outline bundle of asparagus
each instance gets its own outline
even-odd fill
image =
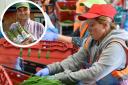
[[[26,31],[26,29],[22,27],[22,26],[18,24],[16,29],[12,29],[7,32],[7,35],[10,40],[17,44],[26,44],[26,43],[23,42],[26,42],[29,38],[29,43],[27,41],[27,45],[28,44],[34,42],[35,40],[34,36],[30,33]]]

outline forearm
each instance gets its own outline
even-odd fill
[[[61,62],[56,63],[48,65],[48,67],[50,71],[51,74],[53,74],[61,72],[65,70],[69,70],[74,71],[78,70],[82,67],[80,66],[83,66],[83,64],[86,60],[86,56],[87,56],[84,49],[82,47],[78,52],[73,55],[70,56],[66,59],[65,59]]]
[[[69,81],[70,83],[73,82],[78,82],[82,80],[85,82],[91,84],[89,83],[98,81],[102,74],[101,75],[101,71],[103,74],[107,67],[109,70],[109,66],[102,65],[98,64],[98,65],[93,66],[87,69],[83,69],[73,72],[69,71],[71,70],[67,71],[66,71],[53,75],[54,78],[62,81],[63,82]],[[98,68],[98,69],[95,68],[99,67]]]
[[[82,46],[83,40],[82,38],[78,37],[72,37],[72,43],[77,46],[80,47]]]
[[[73,37],[61,35],[58,35],[58,40],[65,42],[72,43],[77,46],[80,47],[82,44],[83,39],[82,39],[79,37]]]
[[[61,35],[59,34],[58,36],[58,40],[70,43],[72,43],[72,37]]]
[[[60,64],[60,62],[56,62],[48,65],[47,66],[49,70],[49,72],[52,76],[53,75],[57,73],[65,71],[64,70]]]

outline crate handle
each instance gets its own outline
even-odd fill
[[[30,57],[31,52],[31,48],[28,48],[28,52],[27,56]]]

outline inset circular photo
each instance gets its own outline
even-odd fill
[[[28,47],[33,45],[39,42],[42,38],[46,30],[46,24],[47,24],[45,19],[44,12],[41,7],[31,1],[18,1],[12,4],[8,7],[7,8],[3,14],[2,17],[1,21],[2,26],[1,30],[3,35],[4,35],[5,39],[13,45],[20,47]]]

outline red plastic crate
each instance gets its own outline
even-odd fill
[[[74,17],[76,13],[75,11],[76,5],[76,1],[67,1],[65,2],[56,2],[56,13],[58,20],[62,22],[66,20],[69,20],[74,21]],[[64,7],[65,5],[67,8],[68,9],[64,10],[61,8]]]
[[[0,64],[5,64],[9,66],[14,67],[15,63],[16,63],[16,59],[22,51],[22,54],[23,59],[28,60],[32,60],[30,61],[36,62],[47,65],[48,64],[59,61],[61,61],[66,58],[70,55],[75,54],[73,53],[77,52],[78,48],[74,47],[73,44],[66,43],[57,41],[41,41],[37,44],[31,47],[27,48],[23,48],[21,52],[20,48],[19,47],[15,47],[9,43],[4,39],[0,39]],[[40,59],[38,55],[38,54],[40,54]],[[45,58],[47,57],[49,56],[49,58]]]
[[[7,68],[0,65],[0,85],[17,85],[24,81],[25,80],[29,78],[29,76],[20,72]]]

